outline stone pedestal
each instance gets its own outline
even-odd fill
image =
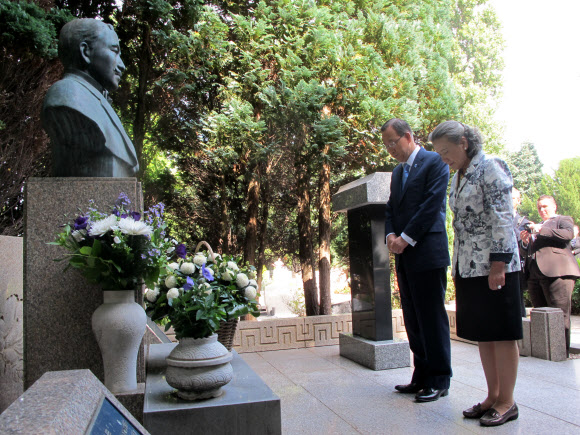
[[[526,317],[522,318],[523,336],[522,340],[518,340],[518,344],[519,352],[520,356],[532,356],[531,330],[531,323],[530,318]]]
[[[370,340],[350,334],[340,334],[340,355],[374,370],[381,370],[405,367],[410,367],[410,348],[407,340],[398,339],[378,341]]]
[[[375,173],[341,187],[332,200],[334,211],[347,212],[348,220],[349,255],[352,302],[352,336],[341,334],[340,339],[341,355],[376,370],[410,365],[409,348],[406,343],[407,354],[405,363],[399,358],[403,348],[400,342],[393,341],[392,309],[391,305],[389,255],[385,240],[385,216],[386,206],[390,193],[390,173]],[[392,361],[404,364],[392,366],[384,361]]]
[[[169,386],[165,380],[166,363],[165,358],[177,344],[151,344],[148,359],[144,414],[144,426],[151,434],[196,433],[207,435],[230,434],[242,435],[259,434],[281,434],[281,415],[280,400],[252,369],[243,360],[234,350],[231,363],[234,373],[232,381],[222,387],[224,393],[219,397],[197,401],[186,401],[178,398],[173,388]]]
[[[567,359],[566,352],[563,312],[558,308],[541,307],[532,309],[530,317],[531,319],[531,355],[534,357],[554,361],[562,361]]]
[[[23,295],[23,239],[19,237],[0,236],[0,414],[15,400],[23,393],[23,305],[22,301]]]
[[[140,424],[89,370],[73,370],[46,373],[0,416],[0,432],[4,434],[87,434],[91,433],[140,434],[144,435],[148,433]]]
[[[67,252],[61,247],[46,244],[53,241],[62,224],[73,220],[81,210],[86,212],[90,200],[94,200],[97,208],[104,211],[112,207],[121,192],[127,193],[135,209],[143,209],[140,183],[134,178],[31,178],[27,183],[25,193],[24,282],[24,388],[28,388],[46,372],[89,368],[102,383],[104,376],[101,354],[91,328],[91,317],[96,308],[103,303],[103,294],[99,286],[87,282],[78,271],[71,269],[64,272],[66,261],[55,263],[54,259],[63,258]],[[142,344],[138,366],[138,382],[144,382],[145,372]],[[143,301],[141,293],[137,302]]]

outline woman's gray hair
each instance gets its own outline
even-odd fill
[[[462,137],[466,138],[468,145],[466,152],[468,158],[473,158],[482,148],[482,139],[479,131],[475,128],[456,121],[445,121],[437,126],[429,135],[428,139],[432,142],[445,136],[451,143],[459,144]]]

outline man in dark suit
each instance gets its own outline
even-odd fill
[[[65,68],[64,78],[53,85],[48,91],[43,104],[42,117],[43,126],[51,140],[53,176],[68,177],[135,177],[139,168],[136,152],[119,118],[111,106],[107,94],[117,89],[125,66],[120,56],[119,40],[111,25],[95,19],[76,19],[66,24],[61,31],[59,39],[59,56]]]
[[[430,152],[415,144],[413,134],[407,122],[397,118],[387,121],[381,128],[383,142],[391,156],[401,163],[394,169],[391,179],[390,197],[387,203],[386,222],[387,243],[389,250],[395,253],[397,279],[399,286],[404,319],[410,346],[414,356],[414,371],[410,385],[396,385],[397,390],[403,393],[416,393],[415,399],[420,402],[434,401],[448,394],[451,374],[449,322],[444,304],[447,279],[446,270],[450,263],[445,223],[446,195],[449,177],[449,168],[435,152]]]
[[[570,248],[570,242],[574,236],[573,230],[574,224],[572,217],[557,215],[557,205],[554,198],[548,195],[541,195],[537,202],[538,213],[544,222],[531,225],[533,235],[522,231],[521,236],[523,243],[528,244],[530,256],[529,266],[528,289],[532,303],[534,307],[547,307],[560,308],[564,314],[566,349],[569,355],[570,343],[570,330],[571,298],[576,278],[580,278],[580,270]]]

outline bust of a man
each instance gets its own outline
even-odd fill
[[[42,109],[42,123],[51,141],[53,168],[52,175],[56,177],[135,177],[139,168],[136,153],[133,145],[108,99],[108,93],[117,89],[125,66],[120,56],[119,40],[112,26],[96,19],[75,19],[64,26],[60,32],[58,52],[65,69],[64,77],[53,85],[47,92]]]

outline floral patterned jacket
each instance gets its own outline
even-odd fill
[[[452,267],[452,273],[454,277],[458,266],[460,277],[467,278],[490,275],[490,261],[506,261],[506,273],[520,270],[519,256],[516,236],[513,227],[513,210],[511,197],[512,177],[507,164],[499,158],[486,156],[483,152],[479,152],[472,159],[460,181],[457,172],[452,179],[449,204],[454,216],[453,225],[455,234]]]

